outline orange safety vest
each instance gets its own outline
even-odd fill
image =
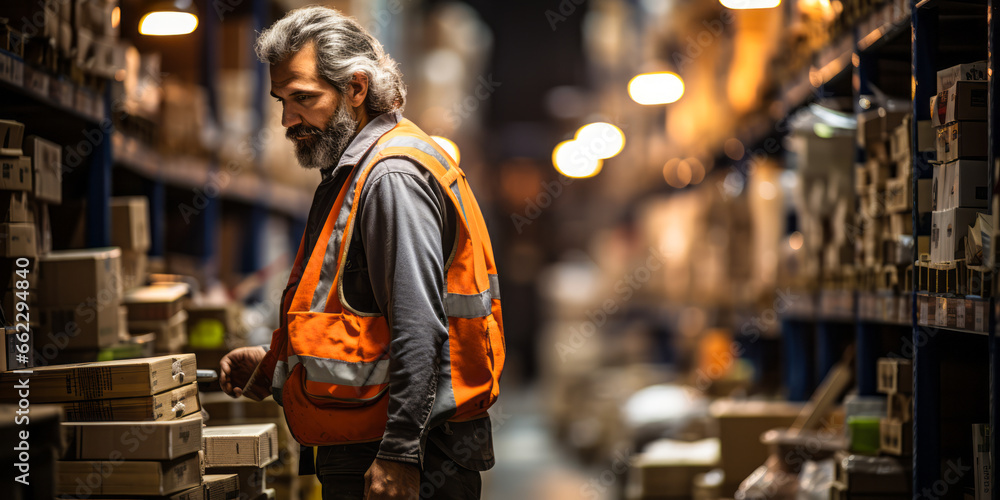
[[[344,300],[342,279],[360,200],[359,194],[372,168],[386,158],[407,158],[429,171],[447,194],[457,214],[456,242],[446,264],[447,290],[444,300],[449,326],[448,341],[441,355],[438,394],[430,419],[467,420],[482,417],[499,396],[499,382],[505,358],[499,287],[491,244],[483,217],[463,171],[431,138],[410,121],[403,119],[368,150],[341,189],[314,248],[304,249],[304,235],[282,301],[282,322],[273,334],[269,352],[258,366],[244,392],[250,397],[265,396],[268,378],[274,399],[282,405],[291,432],[299,443],[312,446],[381,440],[387,420],[390,328],[384,315],[365,313],[352,309]],[[311,252],[306,262],[304,251]]]

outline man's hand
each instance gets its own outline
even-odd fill
[[[417,465],[408,463],[389,460],[375,459],[365,475],[365,500],[416,500],[419,494],[420,484],[420,470]]]
[[[248,380],[260,361],[264,358],[266,351],[260,346],[238,348],[228,353],[220,362],[220,385],[223,391],[232,397],[237,398],[241,396]]]

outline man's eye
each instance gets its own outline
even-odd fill
[[[296,100],[300,102],[303,102],[311,98],[313,96],[305,95],[298,95],[297,97],[296,95]]]

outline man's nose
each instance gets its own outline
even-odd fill
[[[302,123],[301,117],[296,113],[290,111],[287,107],[283,107],[281,120],[281,124],[283,127],[288,128]]]

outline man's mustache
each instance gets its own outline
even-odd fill
[[[307,137],[321,134],[323,131],[316,127],[304,125],[296,125],[288,128],[286,131],[286,138],[291,139]]]

